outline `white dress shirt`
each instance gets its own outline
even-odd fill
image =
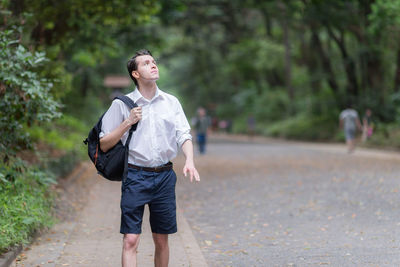
[[[155,95],[152,100],[148,100],[143,97],[137,88],[132,92],[127,94],[138,106],[142,107],[142,118],[139,122],[136,131],[133,132],[129,147],[129,155],[128,162],[139,166],[150,167],[155,167],[166,163],[176,157],[178,153],[178,146],[181,147],[186,140],[191,140],[190,127],[181,105],[176,97],[166,93],[157,88]],[[119,100],[114,100],[102,120],[102,131],[100,134],[100,138],[108,134],[120,125],[125,119],[129,117],[130,111],[126,104]],[[128,136],[129,131],[126,131],[120,140],[125,144]]]

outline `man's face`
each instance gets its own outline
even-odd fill
[[[137,72],[139,75],[138,79],[150,81],[155,81],[159,79],[159,75],[158,68],[156,64],[156,62],[152,56],[148,55],[141,55],[143,56],[138,56],[136,59],[137,66],[137,70],[132,72]]]
[[[204,108],[199,108],[198,110],[198,114],[200,117],[204,117],[206,114],[206,112]]]

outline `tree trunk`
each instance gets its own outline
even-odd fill
[[[304,47],[303,51],[307,51],[308,56],[306,60],[310,75],[311,79],[311,86],[312,92],[313,94],[317,94],[320,90],[321,86],[320,71],[318,58],[318,54],[313,52],[317,50],[318,45],[316,39],[317,39],[317,35],[313,32],[311,36],[310,43],[309,47]]]
[[[270,14],[268,8],[264,5],[261,4],[260,9],[261,12],[263,16],[264,20],[265,27],[266,31],[266,35],[271,38],[273,37],[272,34],[272,28]]]
[[[396,68],[394,80],[394,92],[399,92],[400,90],[400,46],[397,50],[396,64]]]
[[[367,74],[368,79],[368,83],[371,88],[375,90],[381,90],[382,88],[382,79],[383,81],[381,66],[380,56],[381,56],[379,52],[373,52],[373,51],[368,53],[367,58],[367,64],[368,76]]]
[[[283,34],[285,50],[285,82],[288,92],[289,98],[291,101],[294,100],[294,90],[291,83],[292,74],[291,61],[291,48],[290,43],[289,30],[288,23],[286,18],[284,18],[283,21]]]
[[[227,2],[227,3],[221,6],[221,8],[223,11],[227,19],[222,22],[227,32],[226,36],[228,40],[228,44],[229,43],[233,44],[239,42],[242,30],[242,28],[239,24],[236,17],[235,7],[234,6],[233,7],[231,2]]]
[[[329,58],[326,54],[323,47],[318,34],[315,30],[316,29],[312,29],[312,38],[313,50],[317,53],[321,60],[323,69],[327,76],[327,81],[330,87],[335,94],[335,95],[338,94],[338,85],[336,81],[336,77],[334,72]]]
[[[345,46],[344,34],[342,30],[340,33],[340,37],[337,37],[333,32],[329,25],[327,25],[327,28],[329,36],[333,39],[339,48],[340,51],[342,56],[342,60],[344,65],[345,70],[347,79],[347,91],[350,97],[354,97],[358,96],[358,84],[356,74],[356,65],[354,61],[349,55]]]
[[[266,34],[267,37],[273,39],[272,28],[272,24],[270,12],[268,8],[265,4],[264,1],[261,1],[260,10],[263,16]],[[284,86],[285,84],[284,78],[282,76],[276,69],[274,69],[269,71],[265,74],[266,80],[272,87],[279,86]]]

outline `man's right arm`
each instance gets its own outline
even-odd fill
[[[125,132],[129,130],[131,126],[138,122],[142,117],[142,111],[141,107],[137,107],[133,109],[132,109],[128,118],[126,119],[117,127],[108,134],[100,138],[100,149],[104,152],[106,152],[118,143],[119,140],[121,139]]]

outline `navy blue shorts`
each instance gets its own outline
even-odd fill
[[[345,136],[346,140],[353,140],[355,138],[356,130],[355,128],[348,128],[350,129],[345,129]]]
[[[140,234],[144,209],[144,205],[148,204],[150,212],[150,223],[152,232],[162,234],[171,234],[177,232],[176,211],[176,198],[175,193],[176,175],[173,169],[160,172],[152,172],[128,168],[128,176],[122,184],[121,207],[121,222],[120,233],[125,234],[127,233]]]

